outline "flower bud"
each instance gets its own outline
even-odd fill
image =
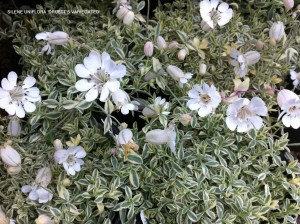
[[[206,72],[207,68],[206,64],[200,64],[199,67],[199,73],[200,75],[204,75]]]
[[[56,139],[53,144],[55,149],[57,150],[62,149],[63,149],[63,146],[61,140],[57,139]]]
[[[124,7],[120,7],[116,14],[116,16],[119,20],[123,20],[123,19],[128,12],[129,12],[128,8]]]
[[[283,0],[283,3],[286,11],[288,11],[294,7],[294,0]]]
[[[185,49],[181,49],[178,53],[178,59],[182,61],[185,59],[187,53]]]
[[[273,87],[272,89],[272,87],[268,85],[264,85],[264,89],[265,93],[271,96],[274,96],[275,95],[275,91]]]
[[[132,11],[128,11],[128,12],[123,18],[123,24],[127,25],[131,25],[133,23],[135,16],[133,12]]]
[[[291,91],[286,89],[282,89],[284,90],[279,91],[277,98],[277,102],[280,108],[282,108],[283,104],[289,100],[294,99],[299,99],[298,95]]]
[[[150,57],[153,55],[153,43],[151,41],[147,41],[145,45],[144,46],[144,52],[145,56]]]
[[[21,135],[21,130],[20,119],[16,116],[14,116],[10,119],[7,129],[8,134],[12,136],[17,137]]]
[[[177,81],[181,79],[180,78],[184,77],[184,75],[183,71],[179,68],[175,66],[171,65],[170,64],[167,68],[167,71],[170,76],[175,80]]]
[[[269,34],[270,39],[274,39],[276,41],[280,41],[284,35],[285,33],[284,28],[285,30],[285,28],[282,22],[275,22],[270,29]]]
[[[211,67],[211,71],[212,73],[216,71],[216,68],[213,64]]]
[[[67,187],[71,185],[72,183],[70,179],[68,178],[64,179],[62,182],[63,186]]]
[[[250,52],[246,52],[244,55],[244,56],[246,59],[247,65],[252,65],[256,63],[260,60],[260,53],[259,53],[256,51],[248,51]]]
[[[54,224],[54,220],[53,222],[50,217],[44,214],[40,215],[39,216],[36,220],[35,219],[36,224]]]
[[[157,45],[160,51],[161,50],[166,49],[167,48],[167,44],[165,40],[162,36],[158,36],[157,41]]]
[[[168,143],[169,139],[168,132],[167,130],[157,129],[155,129],[146,133],[146,141],[150,143],[155,145],[159,145]]]
[[[155,106],[152,104],[151,104],[147,106],[143,109],[142,114],[146,117],[150,117],[148,118],[155,117],[157,116],[157,114],[153,107]]]
[[[49,167],[45,167],[40,169],[39,168],[35,181],[36,183],[43,187],[47,187],[50,182],[51,182],[52,174],[51,169]]]
[[[13,166],[15,167],[20,166],[21,162],[21,158],[18,152],[9,145],[4,146],[6,147],[0,149],[0,154],[3,162],[8,166]]]
[[[257,40],[256,45],[256,49],[259,50],[259,51],[263,49],[264,45],[264,44],[261,40]]]
[[[169,49],[174,50],[178,48],[179,47],[179,43],[176,41],[171,41],[168,46]]]
[[[190,124],[192,119],[191,115],[187,114],[184,114],[179,117],[179,121],[180,121],[182,125],[186,126]]]
[[[269,40],[269,44],[274,47],[276,46],[276,40],[272,38],[270,39]]]
[[[60,31],[55,31],[57,32],[49,33],[48,38],[48,42],[51,44],[62,45],[68,42],[69,40],[69,35],[67,33]]]
[[[146,81],[150,81],[152,79],[156,78],[158,76],[157,73],[156,73],[151,70],[152,71],[147,72],[144,77],[145,82]]]
[[[21,170],[21,165],[17,166],[8,166],[7,169],[7,173],[12,176],[18,174]]]
[[[0,209],[0,224],[9,224],[9,220],[6,216],[4,212]]]

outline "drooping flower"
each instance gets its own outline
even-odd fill
[[[139,103],[135,101],[131,101],[129,95],[124,91],[120,89],[118,89],[118,90],[112,93],[112,99],[114,103],[118,109],[121,109],[121,113],[125,115],[126,115],[131,111],[137,110],[138,108]]]
[[[204,0],[200,2],[200,14],[204,22],[212,28],[213,28],[217,25],[222,26],[228,23],[231,19],[233,15],[233,10],[229,8],[228,4],[224,2],[220,3],[220,1],[218,0]]]
[[[168,47],[166,42],[164,38],[162,36],[158,36],[157,39],[157,45],[159,50],[163,50],[167,48]]]
[[[28,199],[33,201],[37,201],[40,203],[45,203],[52,200],[53,196],[52,192],[48,189],[47,188],[47,187],[51,181],[52,175],[50,168],[46,167],[39,169],[34,183],[31,184],[33,185],[27,185],[23,186],[21,190],[22,190],[23,193],[27,193],[30,192],[28,198]]]
[[[298,72],[298,73],[293,70],[290,71],[291,79],[293,80],[293,84],[296,88],[299,84],[300,80],[300,72]]]
[[[152,144],[157,145],[167,144],[170,148],[173,154],[176,155],[176,147],[175,149],[176,143],[176,134],[175,127],[172,125],[169,126],[169,127],[163,130],[161,129],[155,129],[150,131],[146,133],[146,142],[148,142]]]
[[[192,73],[188,73],[184,74],[182,70],[179,68],[175,66],[171,65],[170,65],[167,67],[167,71],[168,73],[174,80],[179,82],[179,86],[182,87],[183,87],[183,84],[187,83],[188,80],[192,78],[193,74]]]
[[[25,111],[30,113],[36,110],[36,105],[33,103],[41,100],[39,88],[32,86],[36,83],[36,79],[30,76],[26,77],[24,81],[22,86],[17,85],[17,81],[18,75],[14,72],[10,72],[7,78],[3,78],[1,82],[0,93],[0,108],[4,109],[9,115],[15,115],[21,118],[25,118]]]
[[[134,142],[132,138],[133,138],[133,134],[131,130],[126,128],[122,130],[121,130],[119,134],[118,135],[118,142],[122,147],[124,150],[125,157],[127,157],[131,150],[136,151],[139,149],[139,146]]]
[[[243,54],[236,50],[235,49],[231,49],[231,53],[230,54],[233,59],[233,60],[230,61],[230,64],[235,67],[234,70],[235,74],[240,76],[242,78],[247,74],[248,70],[248,66],[254,65],[256,63],[260,60],[260,54],[256,51],[249,51],[244,54]]]
[[[166,102],[166,99],[160,97],[156,97],[153,104],[150,104],[144,108],[142,112],[145,117],[155,117],[160,115],[161,114],[167,115],[171,113],[167,110],[171,109],[169,107],[169,102]]]
[[[230,104],[227,110],[227,112],[226,123],[229,129],[233,131],[237,128],[237,132],[246,132],[254,128],[258,130],[262,127],[263,123],[263,119],[259,116],[266,116],[268,111],[266,106],[263,100],[258,97],[252,97],[251,101],[245,98],[241,98]]]
[[[68,42],[69,40],[69,35],[66,33],[61,31],[57,31],[52,33],[50,32],[43,32],[36,34],[35,38],[38,40],[46,40],[47,42],[47,44],[42,48],[42,52],[47,52],[47,54],[54,54],[54,50],[52,53],[51,51],[53,47],[52,45],[62,45]]]
[[[0,224],[15,224],[15,221],[12,219],[7,218],[4,212],[0,209]]]
[[[221,96],[213,85],[212,86],[208,86],[208,85],[204,83],[201,87],[197,83],[188,93],[188,95],[191,99],[187,101],[187,106],[192,110],[198,110],[198,114],[200,117],[204,117],[211,113],[217,108],[221,101]]]
[[[75,175],[75,173],[80,171],[81,167],[84,163],[85,162],[81,159],[84,158],[86,155],[86,153],[84,149],[80,146],[71,146],[73,147],[69,147],[67,150],[63,149],[59,149],[54,153],[54,157],[55,161],[59,164],[63,164],[64,169],[66,170],[68,175]]]
[[[154,47],[152,42],[151,41],[147,41],[144,46],[144,52],[145,56],[150,57],[153,55],[153,51]]]
[[[294,0],[283,0],[283,3],[286,11],[288,11],[294,7]]]
[[[21,166],[21,158],[19,153],[8,144],[6,143],[3,148],[1,145],[0,153],[2,161],[8,166],[12,167],[16,167]]]
[[[269,34],[270,39],[274,42],[276,42],[273,44],[277,44],[275,43],[278,42],[282,39],[285,34],[285,27],[283,23],[279,21],[274,23],[273,23],[270,29]]]
[[[109,95],[109,94],[118,90],[120,86],[120,83],[117,79],[124,77],[126,74],[126,67],[123,65],[118,65],[112,60],[107,52],[103,52],[101,56],[97,51],[91,51],[88,57],[84,57],[84,64],[77,64],[75,67],[75,71],[78,76],[83,78],[76,82],[75,86],[77,90],[83,92],[87,91],[85,97],[86,101],[92,101],[96,99],[100,92],[100,101],[105,102]]]
[[[10,119],[7,129],[7,133],[12,136],[17,137],[21,135],[21,130],[20,119],[16,116],[12,116]]]
[[[191,115],[189,114],[183,114],[179,116],[179,120],[182,125],[186,126],[190,124],[192,119]]]
[[[300,100],[298,96],[293,92],[289,90],[285,89],[282,89],[278,94],[277,100],[278,104],[282,110],[281,114],[280,114],[278,119],[282,119],[283,124],[287,127],[291,127],[297,130],[300,126]]]
[[[178,53],[178,55],[177,56],[180,61],[181,61],[185,60],[187,53],[188,52],[184,49],[181,49]]]

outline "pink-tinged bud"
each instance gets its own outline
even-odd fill
[[[11,118],[8,125],[7,130],[8,134],[12,136],[17,137],[21,135],[21,130],[20,119],[16,116],[15,116]]]
[[[54,224],[54,220],[53,222],[50,217],[44,214],[40,215],[39,216],[35,221],[36,224]]]
[[[6,216],[4,212],[0,209],[0,224],[9,224],[9,220]]]
[[[185,59],[187,53],[185,49],[181,49],[178,53],[178,59],[182,61]]]
[[[176,41],[171,41],[168,46],[169,49],[174,50],[178,48],[179,47],[179,43]]]
[[[263,49],[264,45],[264,43],[260,40],[259,39],[256,43],[256,49],[260,51],[261,50]]]
[[[144,52],[145,56],[150,57],[153,55],[153,43],[151,41],[147,41],[145,45],[144,46]]]
[[[123,24],[127,25],[131,25],[133,23],[135,16],[133,12],[132,11],[128,11],[128,12],[123,18]]]
[[[275,91],[274,88],[270,87],[272,86],[266,85],[265,84],[264,89],[265,93],[271,96],[274,96],[275,95]]]
[[[246,61],[247,65],[252,65],[256,63],[260,60],[260,53],[259,53],[256,51],[248,51],[250,52],[246,52],[244,55],[244,56],[246,59]]]
[[[116,14],[116,16],[119,20],[123,20],[123,19],[128,12],[129,12],[128,8],[124,7],[120,7]]]
[[[206,64],[200,64],[199,67],[199,75],[203,75],[206,74],[207,67]]]
[[[299,99],[298,95],[291,91],[286,89],[282,89],[284,90],[279,91],[277,98],[277,102],[280,108],[282,108],[283,104],[289,100],[294,99]]]
[[[272,27],[270,28],[269,35],[270,39],[272,39],[276,41],[280,41],[283,37],[285,33],[285,28],[283,23],[279,21],[280,22],[277,22],[273,23]]]
[[[158,36],[157,41],[157,45],[160,51],[161,50],[166,49],[167,48],[167,44],[165,40],[162,36]]]
[[[56,139],[53,144],[55,149],[57,150],[62,149],[63,149],[63,145],[61,141],[62,140]]]
[[[288,11],[294,7],[294,0],[283,0],[283,3],[286,11]]]
[[[184,114],[179,117],[179,121],[180,121],[182,125],[186,126],[190,124],[192,119],[191,115],[187,114]]]
[[[20,166],[21,162],[21,158],[19,153],[9,145],[6,145],[6,146],[0,149],[0,153],[2,160],[7,166],[11,166],[15,167]]]
[[[18,174],[21,170],[21,165],[17,166],[9,166],[7,167],[7,171],[8,175],[12,175],[11,176]],[[1,224],[1,221],[0,223]]]

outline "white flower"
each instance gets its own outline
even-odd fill
[[[0,108],[4,109],[9,115],[15,115],[21,118],[25,118],[25,111],[30,113],[35,111],[36,107],[34,103],[41,100],[39,88],[32,86],[36,83],[36,79],[30,76],[26,77],[24,81],[22,86],[17,86],[17,80],[18,76],[15,72],[11,72],[8,74],[8,78],[3,78],[1,82],[0,93]]]
[[[112,93],[112,99],[114,103],[118,109],[121,109],[121,113],[125,115],[126,115],[131,111],[137,110],[138,108],[139,103],[135,101],[131,101],[129,95],[124,91],[120,89],[118,89],[118,90]]]
[[[80,171],[81,167],[84,163],[85,162],[81,159],[84,158],[86,155],[86,153],[84,149],[80,146],[71,146],[73,147],[69,147],[66,151],[65,149],[60,149],[55,152],[54,157],[55,161],[59,164],[63,164],[64,169],[66,170],[68,175],[75,175],[75,173]]]
[[[263,100],[258,97],[254,97],[251,101],[245,98],[241,98],[230,104],[227,110],[227,112],[226,123],[229,129],[233,131],[237,128],[237,132],[246,132],[254,128],[258,130],[262,127],[263,123],[263,119],[259,116],[266,116],[268,111],[266,106]]]
[[[167,67],[167,71],[168,73],[174,80],[179,82],[179,86],[182,87],[183,85],[183,84],[187,83],[188,80],[192,78],[193,74],[192,73],[188,73],[184,74],[182,70],[179,68],[175,66],[171,65],[170,65]]]
[[[192,110],[198,110],[198,114],[200,117],[204,117],[211,113],[217,108],[221,101],[221,96],[213,85],[210,87],[205,83],[201,86],[200,86],[196,84],[188,93],[188,95],[191,99],[187,102],[187,106]]]
[[[285,28],[283,23],[279,21],[280,22],[277,22],[273,23],[270,29],[269,34],[270,39],[274,40],[276,43],[276,41],[280,41],[283,37],[285,34]]]
[[[285,90],[281,90],[278,94],[278,99],[277,97],[278,104],[281,108],[283,110],[280,115],[278,119],[282,119],[283,124],[287,127],[291,127],[297,130],[300,126],[300,100],[298,96],[296,94],[289,90],[283,89]]]
[[[283,0],[283,3],[286,11],[288,11],[294,7],[294,0]]]
[[[11,116],[7,129],[8,136],[9,135],[16,137],[20,136],[21,134],[21,130],[20,119],[16,116],[13,116],[12,118]]]
[[[39,169],[34,183],[31,185],[27,185],[23,186],[21,190],[22,190],[23,193],[27,193],[30,192],[28,198],[33,201],[37,201],[40,203],[45,203],[51,200],[52,200],[53,195],[51,191],[50,190],[46,188],[51,181],[52,175],[50,168],[46,167]]]
[[[204,0],[200,2],[200,13],[203,20],[204,21],[212,28],[213,28],[217,25],[222,26],[228,23],[231,19],[233,15],[233,10],[229,8],[228,4],[224,2],[220,3],[219,0]]]
[[[118,90],[120,86],[120,83],[117,79],[124,77],[126,74],[126,67],[123,65],[118,65],[112,60],[107,52],[103,52],[101,56],[98,52],[91,51],[88,57],[84,57],[84,64],[77,64],[75,67],[75,71],[77,75],[83,79],[76,82],[75,86],[77,90],[83,92],[88,91],[85,96],[86,101],[92,101],[96,99],[100,92],[100,101],[105,102],[109,95],[109,94]]]
[[[176,155],[176,151],[175,147],[176,143],[176,134],[175,127],[172,125],[170,125],[167,129],[161,130],[163,129],[155,129],[150,131],[146,133],[146,141],[152,144],[157,145],[167,144],[170,148],[173,154]]]
[[[153,53],[154,47],[152,42],[151,41],[147,41],[144,46],[144,52],[145,56],[150,57],[154,54]]]
[[[230,54],[233,59],[233,60],[230,61],[230,64],[235,67],[234,71],[236,75],[240,75],[241,79],[242,78],[247,74],[248,70],[248,66],[252,65],[258,62],[260,58],[260,54],[256,51],[250,51],[243,54],[238,51],[234,49],[231,49],[231,53]]]
[[[54,52],[51,52],[52,48],[52,45],[50,44],[57,45],[62,45],[68,42],[69,40],[69,35],[66,33],[61,31],[57,31],[52,33],[50,32],[43,32],[36,34],[35,38],[38,40],[46,40],[47,42],[47,44],[42,48],[42,52],[48,51],[47,52],[47,54],[54,54]]]
[[[162,36],[158,36],[157,39],[157,45],[159,50],[163,50],[167,48],[168,47],[166,42],[164,38]]]
[[[296,88],[299,84],[300,80],[300,72],[298,72],[298,73],[292,70],[290,72],[291,78],[293,81],[294,79],[293,84]]]
[[[8,144],[4,144],[6,145],[0,149],[0,153],[2,160],[7,166],[14,167],[19,167],[21,164],[21,158],[19,153],[9,145]]]
[[[133,134],[131,130],[126,128],[122,130],[121,130],[119,134],[118,135],[118,143],[125,149],[125,153],[128,154],[130,150],[134,150],[135,151],[139,149],[139,146],[134,142],[132,138],[133,138]]]
[[[38,184],[34,184],[32,185],[26,185],[21,188],[23,189],[21,189],[23,193],[27,193],[30,192],[28,198],[32,201],[37,201],[40,203],[45,203],[52,200],[53,196],[52,192],[48,189],[46,187],[46,189],[37,185]]]
[[[165,101],[167,100],[165,99],[160,97],[156,97],[154,104],[150,104],[144,108],[142,112],[145,117],[153,117],[157,116],[161,114],[167,115],[170,114],[169,109],[169,103]]]

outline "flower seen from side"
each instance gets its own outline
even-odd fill
[[[300,80],[300,72],[298,72],[298,73],[293,70],[291,70],[290,73],[291,79],[293,80],[293,84],[296,88],[299,84]]]
[[[81,167],[84,163],[85,162],[81,159],[84,158],[86,155],[86,153],[84,149],[80,146],[72,146],[67,149],[68,150],[63,149],[59,149],[54,153],[54,157],[55,161],[59,164],[63,164],[64,169],[66,170],[67,174],[73,176],[78,172],[80,171]]]
[[[83,79],[76,82],[75,86],[77,90],[82,92],[86,92],[85,99],[89,102],[93,101],[100,95],[100,101],[105,102],[110,94],[118,90],[120,86],[120,82],[118,80],[126,75],[126,67],[123,65],[118,65],[112,60],[107,52],[103,52],[101,56],[98,52],[92,51],[88,56],[84,58],[84,64],[77,64],[75,67],[75,71],[78,76]]]
[[[68,42],[69,40],[69,35],[66,33],[61,31],[57,31],[52,33],[50,32],[43,32],[36,34],[35,38],[38,40],[44,40],[48,43],[42,48],[42,52],[47,52],[47,54],[54,54],[54,51],[52,52],[53,45],[62,45]]]
[[[278,94],[277,101],[282,111],[279,116],[278,119],[282,119],[283,124],[287,127],[291,127],[297,130],[300,126],[300,100],[298,96],[293,92],[289,90],[283,89]]]
[[[186,73],[184,74],[182,70],[179,68],[175,66],[171,65],[170,64],[167,68],[167,71],[168,73],[174,80],[179,82],[179,87],[183,87],[183,84],[187,83],[189,79],[191,79],[193,75],[192,73]]]
[[[139,145],[136,144],[133,140],[133,134],[131,130],[126,128],[122,130],[121,130],[119,134],[118,135],[118,142],[122,147],[124,149],[124,153],[125,157],[127,157],[131,150],[136,151],[139,149]]]
[[[219,0],[204,0],[200,2],[200,14],[204,22],[212,29],[216,27],[216,25],[223,26],[229,22],[233,16],[233,10],[229,8],[228,4],[224,2],[220,2]],[[204,24],[202,24],[203,28]]]
[[[245,98],[242,98],[238,99],[234,102],[228,106],[227,112],[226,123],[228,127],[231,131],[233,131],[237,128],[237,132],[246,132],[254,128],[258,131],[263,125],[263,121],[261,117],[259,116],[266,116],[268,111],[266,106],[263,100],[258,97],[252,97],[251,101]]]
[[[167,110],[171,109],[169,107],[169,102],[166,102],[166,99],[160,97],[156,97],[153,104],[150,104],[143,109],[142,114],[146,117],[155,117],[161,115],[159,114],[167,115],[171,113]]]
[[[121,113],[125,115],[129,114],[129,111],[133,111],[138,109],[138,107],[139,103],[135,101],[131,101],[129,95],[124,91],[120,89],[118,89],[118,90],[112,93],[112,99],[117,108],[117,109],[121,109]]]
[[[9,115],[15,115],[20,118],[25,118],[25,112],[31,113],[36,110],[36,106],[34,103],[41,100],[40,93],[39,89],[37,87],[33,87],[36,82],[36,79],[30,76],[26,77],[21,86],[17,84],[17,80],[18,76],[15,72],[10,72],[7,78],[3,78],[1,82],[0,93],[0,108],[4,109]]]
[[[191,99],[187,101],[187,106],[192,110],[197,110],[200,117],[204,117],[208,115],[214,111],[217,108],[221,101],[221,95],[219,94],[214,86],[209,86],[205,83],[201,86],[197,84],[188,92],[188,95]]]

